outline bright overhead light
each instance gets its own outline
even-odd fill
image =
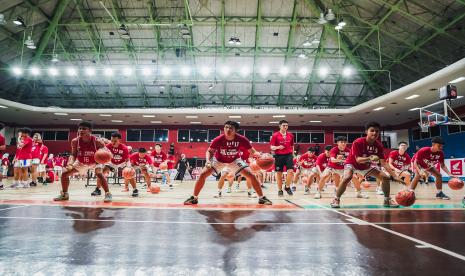
[[[306,57],[305,53],[301,52],[298,56],[298,58],[305,59],[307,59],[307,55]]]
[[[111,122],[117,123],[121,123],[124,121],[122,120],[111,120]]]
[[[85,75],[90,76],[94,76],[96,73],[95,69],[91,67],[86,67],[85,70]]]
[[[206,66],[202,66],[200,69],[200,74],[205,77],[209,75],[211,72],[210,68]]]
[[[167,76],[171,74],[171,70],[170,68],[165,66],[166,67],[163,67],[161,71],[162,75]]]
[[[51,60],[52,63],[56,63],[59,62],[58,55],[59,54],[53,54],[53,56]]]
[[[30,71],[33,76],[37,76],[40,75],[40,69],[37,67],[32,67],[30,70]]]
[[[319,44],[320,42],[320,40],[315,36],[311,42],[313,43],[311,44]]]
[[[344,21],[342,20],[344,19],[341,19],[338,24],[338,26],[339,26],[343,27],[347,25],[348,24]]]
[[[82,119],[76,118],[73,118],[69,120],[73,121],[82,121]]]
[[[9,107],[1,105],[0,104],[0,108],[1,108],[5,109]]]
[[[339,25],[337,25],[336,27],[335,25],[335,30],[339,30],[338,31],[343,29],[343,27]]]
[[[303,67],[299,69],[299,74],[301,77],[305,77],[309,72],[308,68],[307,67]]]
[[[190,124],[202,124],[202,123],[197,121],[194,121],[190,122]]]
[[[142,117],[147,118],[153,118],[157,116],[153,115],[142,115]]]
[[[242,116],[240,115],[229,115],[229,118],[234,119],[242,118]]]
[[[99,116],[104,117],[110,117],[113,115],[109,114],[99,114]]]
[[[280,70],[280,74],[283,76],[287,76],[289,72],[289,69],[286,67],[281,67]]]
[[[70,67],[66,69],[66,72],[68,76],[76,76],[77,74],[77,72],[75,68],[71,67]]]
[[[13,67],[12,70],[13,74],[16,74],[14,75],[19,76],[23,74],[23,70],[19,67]]]
[[[163,122],[161,121],[150,121],[150,123],[157,124],[159,124]]]
[[[5,25],[6,23],[6,21],[4,17],[4,14],[0,13],[0,25]]]
[[[58,70],[56,68],[52,67],[48,69],[48,71],[49,75],[53,76],[57,76],[58,74]]]
[[[127,76],[131,76],[133,73],[133,69],[129,67],[125,67],[127,68],[123,68],[123,75]]]
[[[280,122],[278,121],[271,121],[268,123],[273,124],[277,124]]]
[[[269,74],[269,70],[270,71],[268,67],[265,66],[259,69],[261,70],[259,71],[261,76],[265,77]]]
[[[457,99],[463,98],[465,96],[459,95],[461,96],[457,96]]]
[[[323,67],[318,70],[318,75],[321,77],[326,77],[328,75],[329,71],[330,70],[326,67]]]
[[[302,45],[302,46],[306,47],[310,47],[312,44],[313,43],[309,40],[305,40]]]
[[[348,77],[352,75],[353,71],[351,67],[347,67],[343,68],[342,74],[344,77]]]
[[[190,68],[186,66],[182,66],[180,71],[181,73],[181,75],[186,76],[188,76],[190,73]]]
[[[378,107],[372,110],[377,111],[384,109],[386,107]]]
[[[331,21],[335,19],[335,15],[332,10],[333,9],[328,9],[328,11],[325,17],[325,18],[327,21]]]
[[[284,118],[287,116],[285,115],[274,115],[271,117],[276,118]]]
[[[250,68],[246,66],[243,66],[240,71],[241,76],[244,77],[248,76],[251,72]]]
[[[323,121],[319,120],[312,120],[308,122],[312,123],[320,123]]]
[[[415,94],[413,95],[412,95],[408,97],[404,98],[408,100],[417,98],[418,97],[420,96],[416,94]]]
[[[57,112],[53,114],[56,114],[54,115],[61,116],[68,116],[68,113],[63,113]]]
[[[113,69],[108,67],[104,68],[104,75],[107,76],[112,76],[113,74]]]
[[[463,81],[464,79],[465,81],[465,77],[460,77],[458,78],[453,80],[448,83],[453,84]]]
[[[152,74],[152,70],[148,67],[144,67],[140,70],[142,70],[142,74],[145,76],[148,76]]]
[[[230,71],[230,68],[226,66],[222,66],[220,69],[220,73],[224,76],[225,76],[229,75]]]
[[[197,118],[199,117],[196,115],[186,115],[185,118],[190,118],[188,119]]]
[[[327,21],[325,18],[323,13],[320,13],[320,16],[317,22],[318,24],[322,25],[328,22]]]
[[[18,26],[25,26],[24,19],[20,16],[18,16],[14,21],[13,19],[13,23]]]
[[[407,111],[415,111],[421,109],[418,107],[414,107],[416,108],[412,108]]]

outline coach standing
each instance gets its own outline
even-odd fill
[[[290,185],[293,178],[293,156],[294,138],[293,134],[288,132],[288,122],[285,120],[281,120],[279,123],[280,130],[273,134],[270,142],[271,150],[275,152],[275,169],[277,173],[278,196],[283,196],[282,184],[283,180],[283,176],[284,167],[286,167],[287,172],[285,189],[288,195],[293,195]]]

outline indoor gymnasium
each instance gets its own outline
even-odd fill
[[[0,275],[391,275],[462,275],[465,269],[465,75],[465,0],[0,0]]]

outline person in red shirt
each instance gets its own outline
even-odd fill
[[[0,190],[4,188],[2,181],[3,179],[8,177],[8,171],[10,163],[9,158],[9,154],[7,153],[5,153],[2,158],[1,162],[0,171]]]
[[[7,167],[5,171],[5,167],[3,164],[3,157],[2,162],[2,166],[0,166],[0,189],[3,189],[3,185],[2,182],[3,177],[7,177],[8,167]],[[6,149],[5,137],[0,133],[0,155],[2,151]],[[0,131],[4,128],[4,124],[2,123],[0,123]]]
[[[106,148],[112,153],[112,158],[110,162],[103,167],[103,174],[108,175],[112,170],[117,176],[120,168],[122,169],[130,164],[129,159],[129,152],[127,146],[121,143],[122,136],[119,132],[115,132],[111,134],[111,140],[106,144]],[[97,184],[95,190],[91,194],[91,196],[99,196],[102,194],[100,189],[102,185],[99,179],[97,179]],[[138,197],[138,191],[134,181],[134,186],[131,182],[133,189],[132,197]],[[130,190],[127,189],[127,184],[126,187],[125,192]]]
[[[275,152],[274,159],[275,157],[275,169],[277,173],[278,196],[283,196],[282,184],[283,180],[283,173],[284,167],[286,167],[287,173],[286,180],[285,189],[288,195],[294,195],[290,186],[293,179],[293,160],[294,142],[294,138],[293,134],[288,132],[288,128],[289,126],[287,120],[281,120],[279,123],[280,130],[274,133],[271,138],[270,143],[271,151]]]
[[[156,175],[159,170],[159,173],[163,175],[166,179],[167,183],[172,190],[173,186],[171,183],[171,181],[168,169],[168,159],[166,154],[162,149],[162,145],[158,143],[155,145],[155,149],[152,153],[153,159],[154,160],[153,165],[155,171],[154,172]],[[165,168],[161,170],[160,166]]]
[[[112,196],[109,190],[108,184],[106,179],[102,172],[103,168],[101,164],[97,165],[94,158],[96,151],[101,148],[105,147],[104,142],[92,134],[92,123],[87,121],[83,121],[78,124],[78,136],[71,141],[71,151],[66,168],[65,169],[61,176],[61,182],[62,190],[58,196],[53,200],[58,201],[64,201],[69,200],[68,187],[69,189],[70,176],[77,173],[82,174],[87,173],[88,170],[94,169],[96,177],[100,181],[105,193],[104,202],[112,202]]]
[[[30,128],[25,127],[19,130],[20,134],[19,140],[17,144],[17,148],[14,166],[15,174],[14,172],[15,177],[15,181],[12,187],[18,188],[22,187],[23,188],[28,188],[30,183],[27,183],[28,177],[28,169],[31,165],[32,159],[32,153],[31,155],[32,149],[33,141],[30,136],[31,132]]]
[[[147,192],[152,192],[150,191],[151,185],[151,178],[149,173],[152,171],[153,164],[153,160],[152,159],[145,148],[139,148],[138,152],[136,152],[130,155],[130,165],[131,167],[135,167],[135,169],[139,169],[144,176],[146,182],[147,188]],[[135,183],[135,179],[134,178],[129,181],[132,181],[131,184],[134,188]],[[127,185],[126,181],[124,185]]]
[[[31,186],[37,186],[37,180],[40,172],[39,171],[39,167],[42,163],[41,162],[43,159],[43,155],[45,150],[46,150],[48,154],[48,148],[44,147],[41,135],[42,134],[36,133],[33,136],[33,142],[31,154],[32,155],[31,170],[31,175],[32,181],[28,184]]]
[[[297,183],[299,182],[302,171],[299,161],[298,161],[301,155],[297,154],[293,159],[293,171],[294,173],[291,188],[292,191],[295,192]]]
[[[380,130],[380,125],[376,122],[371,122],[366,125],[365,129],[366,137],[362,137],[355,140],[352,145],[349,155],[345,161],[344,174],[343,179],[338,188],[335,197],[330,206],[333,208],[340,208],[340,198],[345,191],[348,184],[353,178],[354,173],[358,173],[364,177],[371,176],[381,180],[384,196],[383,206],[388,207],[395,208],[400,206],[390,197],[390,177],[376,168],[370,167],[371,162],[379,160],[381,164],[390,175],[400,182],[400,180],[384,159],[384,148],[380,141],[378,141]]]
[[[302,169],[302,174],[307,177],[307,182],[303,184],[305,185],[305,189],[304,194],[307,195],[310,193],[310,186],[316,176],[316,170],[317,172],[316,165],[317,158],[315,155],[315,150],[313,147],[309,147],[307,152],[305,154],[301,155],[298,161]]]
[[[328,164],[330,161],[330,150],[333,148],[329,145],[328,145],[326,146],[325,147],[325,151],[322,153],[317,157],[316,166],[319,176],[321,177]]]
[[[398,150],[391,151],[389,154],[389,164],[391,168],[392,168],[399,178],[403,179],[406,185],[409,186],[411,181],[411,175],[409,169],[411,166],[411,159],[409,155],[406,151],[409,145],[405,142],[399,142],[398,146]]]
[[[259,182],[244,160],[241,159],[240,154],[241,151],[248,151],[254,155],[260,155],[252,146],[249,140],[245,137],[236,133],[239,128],[239,123],[232,121],[227,121],[224,125],[224,133],[213,139],[206,153],[206,163],[195,185],[193,195],[184,202],[185,205],[194,205],[198,203],[198,196],[205,183],[207,177],[214,173],[219,174],[223,168],[226,168],[235,175],[239,175],[240,174],[250,181],[259,197],[259,204],[271,205],[273,203],[264,196]]]
[[[413,167],[415,175],[410,185],[409,190],[414,191],[419,181],[422,174],[429,173],[433,175],[435,179],[435,183],[437,191],[436,196],[437,199],[449,200],[451,198],[442,192],[442,188],[443,180],[440,172],[435,168],[438,162],[443,171],[450,177],[454,177],[451,173],[447,167],[444,162],[444,157],[443,148],[445,144],[441,137],[433,137],[432,140],[432,147],[424,147],[419,150],[415,155],[413,162]]]

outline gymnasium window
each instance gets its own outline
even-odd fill
[[[311,141],[311,134],[309,133],[303,133],[299,132],[295,135],[297,138],[296,143],[310,143]]]
[[[421,132],[421,130],[420,128],[416,128],[412,130],[412,140],[414,141],[418,140],[427,139],[432,138],[430,137],[440,136],[441,133],[440,128],[439,126],[433,126],[435,127],[430,127],[428,130],[428,132]]]
[[[311,133],[311,139],[312,143],[322,144],[325,143],[325,138],[324,133],[320,133],[314,132],[315,133]]]
[[[190,141],[193,142],[207,142],[208,140],[208,130],[190,130]]]
[[[93,134],[98,137],[102,137],[107,139],[110,140],[111,140],[111,134],[119,131],[116,129],[114,130],[93,130],[92,133]]]
[[[126,135],[127,133],[127,141],[133,141],[154,142],[167,142],[168,140],[168,130],[164,129],[128,129]]]
[[[35,133],[40,133],[44,141],[68,141],[69,139],[69,131],[65,130],[33,130],[31,136],[31,138],[34,134]]]
[[[259,142],[262,143],[269,143],[272,135],[274,133],[271,131],[265,130],[261,130],[258,132],[259,138]]]
[[[221,134],[221,131],[216,129],[209,129],[208,132],[208,142],[210,142],[215,138]]]
[[[258,131],[256,130],[245,130],[245,135],[250,141],[251,142],[259,142],[258,135]]]
[[[345,133],[342,132],[336,133],[337,132],[333,133],[333,140],[335,144],[336,142],[336,138],[340,136],[346,137],[348,143],[350,144],[354,142],[357,139],[364,136],[364,133],[353,132]]]
[[[294,142],[298,144],[301,143],[315,143],[317,144],[324,143],[324,133],[322,132],[298,132],[294,133]]]
[[[452,134],[456,133],[465,132],[465,125],[449,125],[447,126],[448,130],[448,134]],[[465,121],[465,117],[460,119],[463,121]]]
[[[179,129],[178,132],[178,142],[189,142],[190,138],[190,134],[189,130],[185,129]]]

